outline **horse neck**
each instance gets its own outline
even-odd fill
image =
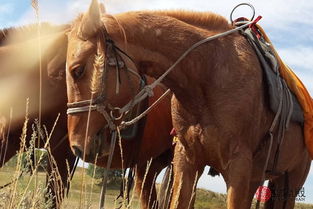
[[[119,28],[115,21],[111,21],[111,26],[108,30],[113,39],[118,36],[117,44],[126,51],[135,60],[140,72],[148,75],[152,77],[157,78],[165,72],[187,49],[197,42],[209,36],[217,33],[216,31],[197,27],[172,17],[149,14],[137,13],[131,13],[124,17],[117,17],[124,30],[127,43],[125,44]],[[204,61],[200,51],[196,49],[185,58],[162,82],[174,92],[176,96],[182,95],[186,95],[192,98],[196,96],[195,89],[189,87],[197,86],[198,82],[203,81],[203,76],[207,76],[208,70],[212,64],[209,57]],[[214,45],[210,43],[203,45],[206,51],[216,51],[218,42],[214,41]],[[201,70],[200,62],[206,66],[205,72]]]

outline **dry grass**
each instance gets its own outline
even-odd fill
[[[39,172],[37,178],[37,187],[35,187],[35,183],[33,178],[27,174],[22,177],[16,184],[16,190],[14,191],[14,195],[15,199],[13,208],[16,209],[17,204],[20,203],[18,209],[28,209],[32,208],[39,209],[48,208],[52,201],[45,201],[46,191],[45,183],[46,181],[46,174],[43,172]],[[85,175],[86,181],[91,183],[85,183],[86,192],[81,195],[81,177],[83,173],[86,173],[86,170],[82,168],[78,168],[71,182],[71,188],[68,197],[65,198],[61,208],[65,209],[69,208],[74,209],[86,208],[91,209],[98,209],[99,207],[100,188],[97,184],[100,182],[95,181],[91,176]],[[115,200],[115,199],[119,193],[119,188],[108,188],[106,195],[106,201],[105,208],[115,208],[121,204]],[[11,187],[0,190],[0,208],[7,209],[8,207],[8,203],[12,198],[13,193]],[[6,166],[1,169],[0,174],[0,185],[7,183],[12,179],[12,175],[15,171],[15,168],[10,166]],[[136,198],[132,203],[131,208],[138,208],[138,201]],[[81,197],[88,197],[82,199]]]
[[[51,207],[53,197],[48,193],[46,185],[46,173],[37,172],[39,163],[42,160],[43,154],[36,160],[35,164],[29,163],[32,175],[24,175],[8,187],[0,191],[0,208],[9,209],[41,209]],[[49,153],[49,141],[53,133],[53,129],[49,132],[41,125],[42,80],[41,51],[40,16],[38,2],[37,0],[32,0],[32,6],[34,10],[38,24],[38,31],[37,36],[38,40],[39,66],[40,81],[39,82],[39,122],[33,126],[33,134],[29,136],[26,135],[26,129],[28,122],[28,116],[25,117],[25,123],[21,137],[20,149],[17,155],[17,162],[15,167],[7,166],[0,168],[0,185],[3,185],[14,179],[18,178],[24,169],[22,158],[25,148],[26,136],[31,138],[31,146],[26,152],[26,158],[30,161],[30,156],[38,138],[45,139],[46,143],[44,147]],[[94,178],[87,175],[84,168],[78,168],[71,182],[71,188],[68,197],[65,198],[60,208],[81,209],[94,209],[99,208],[100,188]],[[217,209],[222,208],[226,208],[226,195],[213,193],[206,190],[198,190],[191,195],[193,199],[197,192],[195,208],[197,209],[212,208]],[[115,188],[109,188],[106,193],[105,208],[111,209],[121,206],[121,208],[140,208],[138,200],[132,193],[129,205],[125,199],[116,201],[115,198],[119,193],[119,189]],[[100,85],[97,78],[99,73],[103,73],[103,57],[99,55],[96,59],[95,64],[96,72],[93,77],[92,81],[91,92],[96,93]],[[52,179],[60,180],[59,172],[56,166],[52,166],[54,167]],[[312,205],[297,204],[296,208],[313,208]],[[55,164],[54,158],[50,154],[49,159],[51,164]],[[143,182],[144,182],[151,163],[151,160],[148,164],[145,176]],[[57,185],[57,190],[63,190],[62,185]],[[121,139],[119,136],[119,144],[121,147]],[[123,161],[123,154],[121,148],[121,157]],[[28,113],[28,104],[26,107],[26,113]],[[196,180],[193,186],[196,189]],[[127,185],[127,181],[122,184]],[[58,117],[55,123],[57,123]]]
[[[29,137],[26,133],[29,121],[28,114],[28,105],[26,105],[26,113],[24,125],[20,139],[20,149],[17,154],[16,159],[16,163],[12,166],[5,166],[0,169],[0,186],[5,184],[15,179],[19,179],[4,189],[0,191],[0,208],[9,209],[32,209],[51,208],[53,203],[52,201],[53,197],[46,186],[46,173],[37,172],[40,164],[39,162],[43,159],[43,154],[41,154],[35,158],[35,163],[31,162],[33,150],[39,138],[44,140],[46,142],[44,148],[47,150],[49,162],[52,166],[52,175],[48,181],[53,180],[56,182],[61,182],[59,171],[51,154],[50,150],[49,141],[53,133],[55,125],[49,132],[38,120],[32,126],[32,133]],[[71,189],[68,197],[64,199],[61,208],[71,208],[86,209],[99,208],[99,204],[100,188],[94,178],[87,175],[85,169],[81,168],[78,168],[71,182]],[[123,208],[138,207],[138,201],[134,200],[130,206],[124,201],[115,201],[115,197],[119,194],[119,190],[114,188],[106,192],[106,203],[105,208],[116,208],[120,206]],[[21,173],[25,173],[25,163],[31,171],[30,174],[22,175],[21,179],[20,177]],[[63,185],[59,184],[55,184],[56,190],[59,191],[63,191]],[[26,138],[30,138],[30,146],[26,147]],[[59,115],[56,119],[55,124],[56,126]],[[59,200],[61,193],[57,193]]]
[[[52,205],[51,195],[47,192],[46,183],[46,173],[42,172],[37,172],[38,165],[31,168],[34,174],[30,175],[27,174],[8,187],[0,191],[0,209],[41,209],[48,208]],[[61,206],[62,209],[95,209],[99,208],[100,194],[99,180],[96,180],[86,174],[86,169],[78,167],[71,182],[71,188],[68,197],[65,198]],[[226,195],[214,193],[203,189],[197,189],[196,194],[196,198],[195,209],[219,209],[226,208]],[[115,198],[119,195],[119,188],[115,188],[109,187],[106,193],[105,208],[111,209],[120,207],[121,209],[132,208],[140,208],[138,199],[132,194],[131,194],[130,204],[122,198],[116,202]],[[24,167],[22,161],[22,150],[18,153],[16,166],[5,166],[0,169],[0,185],[3,185],[15,178],[23,171]],[[313,209],[313,205],[298,204],[295,208],[304,209]],[[33,129],[32,140],[37,139],[37,129]],[[21,141],[21,146],[24,150],[25,145],[23,137],[27,137],[22,134]],[[53,172],[55,173],[54,177],[59,178],[58,171],[56,168]],[[29,154],[31,150],[26,150],[26,160]],[[45,136],[48,137],[52,135],[46,133]],[[148,162],[148,167],[146,172],[148,172],[150,164]],[[24,123],[27,124],[27,116]],[[24,128],[24,133],[26,133],[25,129],[26,125]],[[128,185],[124,181],[124,185]],[[47,202],[44,198],[48,198]]]

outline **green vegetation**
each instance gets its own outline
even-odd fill
[[[76,209],[80,208],[97,209],[98,207],[101,187],[99,185],[101,179],[95,179],[87,175],[86,174],[86,169],[81,168],[77,168],[76,172],[71,183],[71,188],[67,198],[65,198],[62,208],[67,209],[67,208]],[[30,175],[26,174],[19,179],[17,183],[17,188],[15,192],[15,199],[14,204],[18,205],[21,201],[20,208],[10,207],[16,209],[27,209],[31,208],[38,209],[43,209],[48,207],[48,204],[44,201],[45,195],[45,186],[46,178],[45,173],[41,172],[31,179]],[[106,195],[106,208],[115,208],[121,200],[115,202],[115,198],[119,195],[119,185],[115,187],[113,183],[109,185]],[[12,193],[14,190],[14,183],[7,188],[0,190],[0,209],[6,209],[12,198]],[[15,167],[10,166],[6,166],[0,169],[0,186],[9,182],[14,179]],[[133,208],[138,208],[138,201],[133,199]],[[35,187],[35,179],[37,182],[37,187]]]
[[[25,174],[17,183],[17,190],[13,188],[14,184],[7,188],[0,190],[0,208],[7,209],[12,199],[12,192],[15,192],[15,200],[10,204],[20,205],[19,208],[10,207],[16,209],[26,209],[30,208],[39,209],[43,209],[49,207],[49,201],[48,203],[44,201],[45,195],[45,172],[40,172],[31,179],[30,174]],[[64,201],[61,208],[68,209],[66,208],[74,209],[78,208],[87,209],[97,209],[99,206],[100,187],[101,177],[93,178],[89,175],[93,167],[87,168],[89,169],[78,168],[71,182],[71,188],[68,196]],[[204,189],[198,189],[195,204],[195,209],[226,209],[226,195],[212,192]],[[120,186],[117,184],[110,184],[107,191],[105,208],[109,209],[118,207],[122,200],[116,201],[115,200],[119,193]],[[0,168],[0,185],[3,185],[9,182],[13,179],[16,168],[11,165]],[[297,203],[295,209],[313,209],[313,205]],[[139,209],[138,201],[137,198],[133,199],[131,208]],[[102,172],[100,169],[99,173],[100,177]],[[117,175],[121,176],[117,171]]]
[[[195,209],[225,209],[226,207],[226,195],[224,194],[215,193],[204,189],[197,189],[195,207]]]
[[[101,180],[104,176],[105,172],[108,172],[107,183],[109,188],[114,187],[112,188],[121,186],[123,174],[122,170],[112,170],[106,171],[106,169],[101,167],[98,167],[92,164],[89,164],[87,170],[86,169],[86,174],[93,178],[97,179],[97,182],[100,182],[96,185],[101,186]]]
[[[226,209],[226,194],[221,194],[210,191],[203,189],[197,189],[195,207],[195,209]],[[313,205],[311,204],[296,203],[296,205],[294,209],[313,209]],[[255,204],[254,203],[251,207],[251,209],[253,209],[255,208]]]

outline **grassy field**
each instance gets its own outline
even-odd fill
[[[197,195],[195,205],[195,209],[226,209],[226,194],[224,194],[214,193],[214,192],[202,189],[198,189],[197,191]],[[312,204],[308,204],[296,203],[295,209],[313,209],[313,205]],[[251,209],[254,209],[255,207],[255,201],[254,203],[251,207]]]
[[[44,201],[45,183],[46,180],[45,173],[40,172],[31,179],[30,175],[26,174],[18,180],[15,191],[15,185],[13,184],[6,188],[0,190],[0,208],[9,208],[10,202],[11,201],[11,205],[20,205],[20,208],[27,208],[33,204],[31,202],[35,201],[36,206],[33,208],[46,208],[47,206]],[[100,188],[95,180],[89,176],[85,175],[85,170],[81,168],[78,168],[71,182],[71,188],[68,196],[62,204],[62,208],[67,209],[67,208],[74,209],[86,208],[91,209],[99,208],[99,204]],[[119,193],[119,189],[109,187],[106,194],[105,208],[114,208],[118,207],[118,203],[115,199]],[[3,185],[9,182],[14,178],[15,168],[13,167],[3,167],[0,171],[0,185]],[[135,198],[132,202],[131,208],[139,208],[138,202]],[[13,193],[16,193],[15,198],[11,198]]]
[[[20,179],[19,180],[16,185],[16,190],[14,189],[15,185],[14,184],[7,188],[0,190],[0,209],[12,208],[17,209],[39,208],[47,208],[47,204],[44,200],[44,196],[45,174],[40,172],[31,180],[29,175],[27,174]],[[97,183],[89,176],[85,175],[85,170],[82,168],[78,168],[71,183],[71,189],[68,196],[62,205],[62,208],[67,209],[94,209],[98,208],[100,191],[100,187],[96,185]],[[195,209],[226,209],[226,195],[216,193],[202,189],[198,189],[196,198]],[[110,188],[108,190],[106,196],[106,203],[105,208],[111,209],[116,208],[120,205],[115,200],[115,199],[119,192],[119,188]],[[0,171],[0,185],[7,183],[14,178],[15,168],[13,167],[3,167]],[[301,204],[297,204],[296,209],[313,209],[313,205]],[[138,200],[134,198],[130,208],[139,209]],[[14,191],[14,198],[11,197]],[[35,189],[35,185],[37,185],[37,189]]]

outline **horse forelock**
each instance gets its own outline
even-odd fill
[[[92,93],[92,94],[96,94],[99,90],[101,86],[101,80],[102,82],[101,76],[105,76],[103,75],[104,71],[104,57],[103,53],[97,53],[96,57],[95,55],[94,65],[95,71],[94,69],[93,74],[90,82],[91,84],[90,88]]]
[[[99,42],[105,42],[105,41],[102,36],[98,36],[101,37],[97,39],[97,44],[98,46],[93,65],[95,69],[90,80],[90,89],[93,94],[95,94],[98,92],[101,85],[101,76],[103,76],[104,61],[105,57],[104,53],[102,46],[100,50],[101,43]],[[103,14],[101,18],[103,23],[103,29],[109,33],[110,31],[110,27],[106,24],[106,20],[110,19],[110,20],[114,21],[118,28],[122,37],[124,37],[124,46],[126,50],[127,46],[127,39],[126,35],[125,30],[122,25],[121,23],[120,25],[119,19],[113,15]],[[71,23],[71,29],[72,35],[77,37],[80,39],[84,40],[83,37],[80,37],[80,25],[83,20],[83,14],[79,14],[75,20]],[[102,31],[98,31],[99,34]],[[109,38],[111,37],[106,37]]]

